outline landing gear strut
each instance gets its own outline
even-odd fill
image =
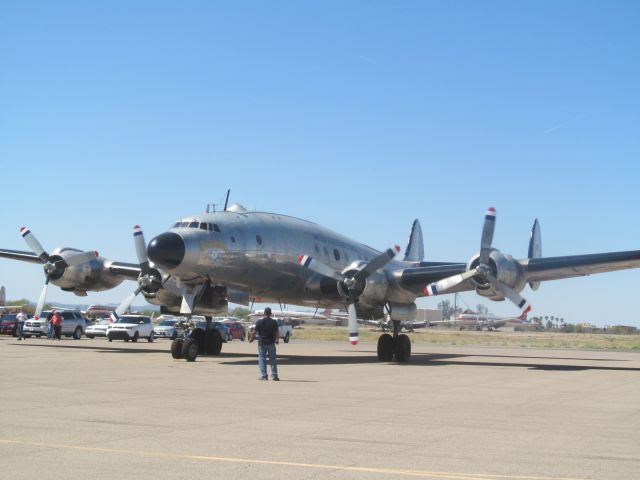
[[[377,348],[378,359],[381,361],[392,361],[394,357],[397,362],[405,362],[409,361],[411,354],[411,342],[409,337],[405,334],[399,334],[401,327],[401,322],[397,320],[392,320],[393,332],[393,336],[387,333],[382,334],[379,338]]]

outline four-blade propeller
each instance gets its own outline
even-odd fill
[[[492,241],[495,228],[496,215],[496,211],[492,206],[486,212],[481,239],[481,245],[478,266],[463,273],[454,275],[429,284],[424,290],[425,296],[436,295],[441,293],[457,286],[468,279],[475,277],[483,283],[488,283],[495,291],[500,293],[520,308],[529,311],[531,307],[524,297],[507,285],[496,278],[490,266],[490,256],[492,249]]]
[[[45,302],[48,286],[51,279],[60,278],[68,267],[80,264],[91,260],[98,257],[98,252],[94,251],[86,252],[81,252],[69,255],[64,258],[56,256],[58,258],[52,258],[44,249],[40,243],[28,227],[21,227],[20,232],[26,243],[31,249],[42,261],[45,274],[45,283],[40,295],[36,309],[35,314],[36,319],[40,318]]]
[[[300,255],[298,258],[299,263],[309,269],[326,276],[335,279],[338,283],[338,290],[348,305],[348,320],[349,340],[354,345],[359,342],[356,304],[358,299],[365,289],[367,277],[376,271],[382,268],[393,259],[400,250],[400,247],[396,245],[384,251],[372,259],[362,268],[354,270],[348,270],[344,272],[338,272],[322,262],[307,255]]]

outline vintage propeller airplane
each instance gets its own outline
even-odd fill
[[[380,361],[408,361],[412,352],[409,336],[399,333],[402,323],[416,319],[418,297],[474,290],[480,295],[495,301],[508,299],[521,309],[531,308],[520,293],[527,284],[534,290],[544,281],[640,267],[640,251],[631,251],[542,258],[540,228],[537,219],[531,231],[527,258],[518,260],[492,247],[496,213],[492,207],[486,211],[479,250],[467,263],[425,262],[422,232],[418,220],[414,221],[403,257],[396,259],[401,247],[394,246],[381,252],[308,221],[276,213],[250,212],[237,204],[220,211],[185,217],[146,244],[141,227],[133,227],[138,264],[110,261],[95,253],[66,248],[55,249],[50,256],[26,227],[20,232],[33,252],[0,249],[0,257],[43,264],[46,281],[35,313],[41,312],[49,282],[79,295],[113,288],[126,279],[137,280],[137,287],[114,312],[116,316],[126,312],[137,295],[141,293],[149,303],[160,305],[163,313],[204,315],[208,320],[206,329],[194,329],[189,339],[176,339],[170,348],[174,357],[193,361],[199,353],[219,354],[223,341],[217,330],[209,327],[212,316],[226,314],[228,302],[248,305],[251,300],[312,307],[337,308],[347,306],[350,342],[358,343],[358,318],[383,318],[386,312],[392,320],[393,334],[385,333],[379,337],[377,351]]]

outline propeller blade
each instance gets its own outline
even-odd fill
[[[372,273],[378,270],[383,267],[393,259],[400,250],[400,246],[396,245],[387,249],[380,254],[375,257],[357,274],[361,280],[366,278]]]
[[[138,287],[135,291],[130,294],[116,309],[114,312],[116,315],[118,317],[127,311],[130,307],[135,298],[140,292],[142,289],[142,287]]]
[[[34,316],[37,319],[39,319],[43,309],[46,296],[49,282],[49,278],[47,277],[39,298]]]
[[[526,309],[530,310],[531,306],[524,297],[512,289],[507,285],[501,282],[491,274],[485,273],[486,278],[494,289],[500,292],[513,303],[517,306],[522,309]]]
[[[494,232],[495,228],[496,212],[495,208],[490,207],[486,212],[481,239],[481,247],[479,260],[480,264],[488,264],[489,260]]]
[[[349,339],[352,345],[356,345],[359,341],[358,330],[358,325],[356,308],[354,303],[350,303],[348,306],[348,314],[349,316],[348,321]]]
[[[460,284],[468,279],[473,277],[476,273],[475,269],[474,270],[466,271],[461,274],[457,274],[432,283],[425,287],[424,292],[426,296],[433,296],[438,295],[442,292],[450,289]]]
[[[340,282],[344,281],[344,276],[330,267],[308,255],[300,255],[298,258],[298,262],[305,267],[317,273],[327,276],[336,280]]]
[[[26,242],[31,249],[45,263],[49,261],[49,256],[37,239],[27,227],[21,227],[20,232]]]
[[[149,271],[149,262],[147,254],[146,245],[142,229],[139,225],[135,225],[133,234],[137,257],[141,268],[142,273],[145,274]]]

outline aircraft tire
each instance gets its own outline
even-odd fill
[[[185,340],[182,346],[182,357],[189,362],[194,362],[198,355],[198,345],[196,340],[192,338],[188,338],[190,339]]]
[[[409,337],[405,334],[402,334],[397,337],[395,344],[394,353],[396,361],[401,362],[406,362],[410,360],[411,354],[411,342]]]
[[[205,337],[205,353],[212,355],[216,355],[220,354],[222,347],[222,337],[219,331],[214,329],[206,332]]]
[[[176,359],[181,359],[182,357],[182,348],[184,340],[181,338],[177,338],[172,341],[171,348],[171,353],[173,358]]]
[[[394,343],[393,338],[389,333],[385,333],[379,336],[377,347],[378,360],[387,362],[393,360],[394,348]]]

